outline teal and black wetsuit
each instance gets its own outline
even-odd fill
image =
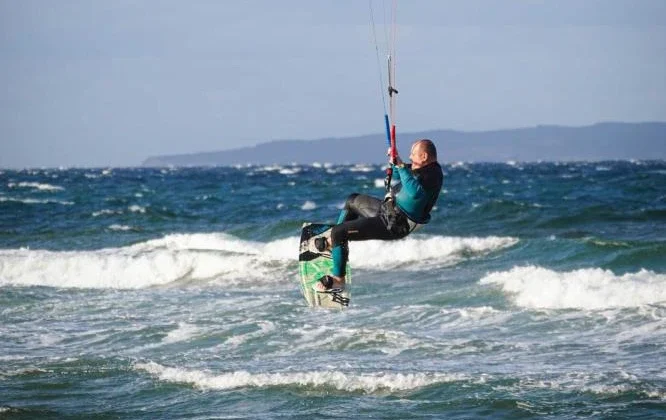
[[[335,226],[331,231],[332,254],[334,265],[332,274],[336,276],[343,276],[345,272],[348,258],[348,241],[358,241],[375,239],[386,240],[400,239],[408,235],[417,224],[426,224],[430,219],[430,211],[436,202],[442,187],[443,175],[441,167],[436,161],[416,170],[412,170],[410,165],[394,166],[394,173],[400,181],[392,190],[394,199],[385,201],[374,197],[355,193],[349,196]]]

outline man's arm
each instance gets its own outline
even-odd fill
[[[403,191],[407,192],[411,198],[417,199],[422,197],[424,195],[425,191],[423,187],[417,178],[412,174],[411,167],[403,164],[399,165],[393,165],[394,169],[397,169],[397,173],[400,179],[402,186]]]

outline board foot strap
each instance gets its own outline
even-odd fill
[[[341,305],[346,307],[349,305],[350,299],[341,295],[340,293],[334,292],[332,294],[331,292],[333,302],[341,304]]]

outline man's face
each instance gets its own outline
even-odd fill
[[[427,161],[427,154],[423,150],[422,144],[418,142],[413,144],[411,149],[410,156],[410,160],[412,164],[412,169],[418,169],[425,165]]]

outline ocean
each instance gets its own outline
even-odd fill
[[[602,418],[666,418],[666,161],[612,161],[561,163],[452,163],[444,165],[445,183],[430,224],[405,239],[393,242],[370,241],[349,244],[353,283],[351,305],[344,311],[307,308],[298,286],[298,240],[302,222],[334,222],[347,196],[354,192],[383,196],[383,167],[376,165],[291,165],[185,168],[30,169],[0,171],[0,419],[181,418],[277,419]]]

